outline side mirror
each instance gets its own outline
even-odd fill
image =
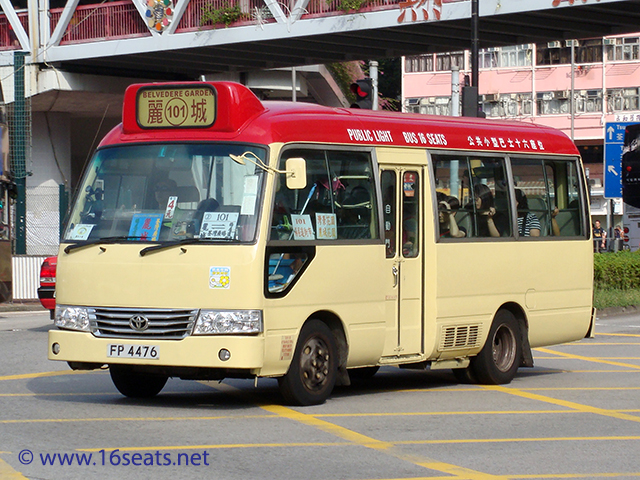
[[[295,190],[300,190],[305,188],[307,184],[306,169],[306,162],[304,158],[296,157],[298,158],[290,158],[286,160],[285,168],[286,170],[286,184],[288,189]]]

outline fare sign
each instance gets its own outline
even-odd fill
[[[138,93],[136,111],[138,124],[144,128],[173,128],[177,127],[198,128],[205,128],[214,125],[216,110],[216,95],[212,87],[204,85],[197,86],[180,86],[160,88],[149,87],[140,89]]]

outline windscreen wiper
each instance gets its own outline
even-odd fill
[[[139,236],[113,236],[111,237],[107,237],[96,239],[89,241],[80,242],[69,245],[64,248],[64,252],[68,254],[69,253],[74,250],[97,244],[112,244],[122,240],[139,240],[142,238]]]
[[[140,256],[144,256],[148,253],[159,251],[163,249],[179,246],[199,243],[204,241],[205,242],[219,241],[234,242],[236,239],[228,238],[203,238],[193,237],[174,241],[156,245],[150,246],[145,248],[140,251]]]

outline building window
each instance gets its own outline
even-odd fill
[[[450,71],[452,68],[452,66],[458,66],[460,70],[464,68],[464,54],[465,53],[462,51],[457,52],[436,54],[436,71]]]
[[[565,46],[565,42],[561,41],[556,41],[543,44],[536,44],[536,65],[546,65],[571,64],[571,48]]]
[[[611,89],[607,90],[607,100],[608,112],[631,111],[635,111],[640,110],[640,88],[624,88],[622,89]]]
[[[450,97],[427,97],[423,98],[409,98],[405,99],[405,112],[412,113],[416,113],[432,115],[442,115],[447,116],[451,115],[451,101]]]
[[[591,113],[602,112],[602,92],[599,90],[589,90],[585,91],[574,91],[575,95],[575,104],[574,108],[576,113]]]
[[[627,37],[623,38],[607,39],[608,42],[612,42],[613,44],[606,45],[606,55],[607,61],[623,61],[640,60],[640,37]]]
[[[425,72],[429,72],[434,71],[434,67],[433,54],[426,54],[424,55],[405,57],[405,73]]]
[[[530,93],[513,93],[511,94],[488,94],[482,96],[482,111],[489,117],[514,117],[532,114],[532,97]]]
[[[541,92],[537,93],[537,110],[539,115],[566,114],[570,112],[570,91],[545,92]]]

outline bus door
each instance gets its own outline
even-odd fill
[[[381,172],[381,183],[382,193],[386,259],[388,270],[384,280],[386,284],[385,310],[387,331],[383,356],[399,356],[420,354],[422,349],[422,309],[421,294],[423,290],[423,261],[421,209],[422,187],[423,181],[420,169],[414,167],[391,167],[383,166]]]

